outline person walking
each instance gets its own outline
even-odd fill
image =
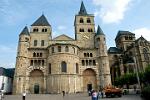
[[[63,95],[64,98],[65,95],[65,91],[62,91]]]
[[[97,96],[98,96],[96,91],[94,90],[93,89],[92,96],[92,100],[97,100]]]
[[[22,96],[22,100],[25,100],[26,94],[26,92],[23,92]]]

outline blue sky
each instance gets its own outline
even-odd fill
[[[15,67],[16,56],[18,41],[18,37],[20,33],[25,26],[26,24],[29,28],[31,26],[30,25],[44,13],[52,27],[53,34],[53,38],[61,34],[65,34],[71,37],[74,37],[74,27],[73,25],[74,21],[74,17],[78,12],[81,4],[81,0],[0,0],[0,67],[4,67],[6,68],[11,67]],[[111,46],[115,46],[115,42],[114,40],[118,31],[123,30],[130,31],[136,34],[136,38],[137,38],[142,35],[144,37],[149,41],[150,41],[150,15],[149,11],[150,7],[150,1],[148,0],[83,0],[87,11],[90,14],[94,14],[95,16],[95,24],[100,26],[105,34],[106,36],[108,49]]]

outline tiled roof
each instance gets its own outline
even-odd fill
[[[50,26],[50,25],[45,16],[43,15],[37,19],[31,26]]]

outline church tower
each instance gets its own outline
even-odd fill
[[[19,36],[18,49],[16,60],[16,66],[14,78],[14,84],[13,89],[14,93],[21,93],[25,90],[24,89],[25,84],[24,84],[26,80],[25,79],[26,72],[25,71],[28,66],[28,61],[29,63],[28,58],[28,51],[30,39],[30,35],[27,27],[27,25],[22,31]]]
[[[93,39],[94,41],[95,30],[94,15],[92,14],[88,14],[84,5],[83,0],[81,4],[80,11],[78,13],[75,17],[74,25],[75,27],[75,39],[79,42],[80,42],[84,45],[79,45],[82,47],[88,48],[93,47],[91,48],[95,47],[93,46],[94,44]]]
[[[30,32],[31,37],[31,41],[30,46],[32,47],[39,48],[43,47],[41,48],[46,48],[48,45],[49,40],[53,39],[52,38],[52,31],[51,26],[44,15],[43,15],[37,19],[31,26],[31,30],[30,28],[31,34]]]
[[[96,48],[98,48],[98,57],[99,71],[99,75],[100,81],[99,85],[100,83],[100,88],[102,88],[108,85],[111,85],[111,78],[110,73],[109,62],[108,58],[107,49],[105,35],[99,25],[98,24],[97,34],[96,32],[95,40]]]

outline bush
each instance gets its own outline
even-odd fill
[[[141,95],[145,100],[149,100],[150,96],[150,85],[148,86],[143,88],[142,93],[141,91]]]

